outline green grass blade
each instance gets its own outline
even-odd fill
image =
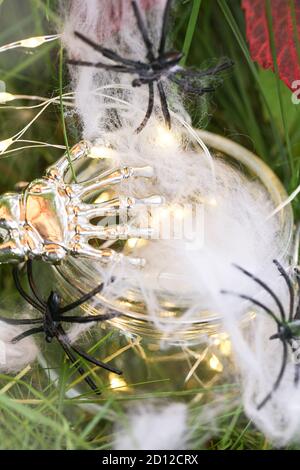
[[[201,5],[202,0],[193,0],[193,3],[191,12],[187,29],[185,37],[182,51],[184,55],[181,61],[181,65],[185,65],[186,62],[188,57],[194,34],[198,17]]]
[[[272,12],[270,0],[266,0],[266,11],[268,24],[269,34],[272,56],[274,67],[276,79],[276,84],[278,97],[280,108],[281,116],[287,148],[287,152],[288,162],[290,169],[292,179],[294,174],[295,176],[293,156],[290,139],[287,126],[286,115],[282,97],[280,84],[281,84],[279,73],[275,41],[273,26]]]

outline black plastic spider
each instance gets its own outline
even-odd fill
[[[136,130],[137,133],[141,132],[147,123],[153,111],[154,103],[154,82],[156,82],[161,104],[163,114],[166,125],[171,128],[171,119],[164,87],[163,83],[163,79],[168,79],[180,87],[186,92],[190,94],[199,96],[205,93],[214,91],[214,87],[210,86],[203,86],[198,82],[202,77],[214,75],[232,66],[233,62],[229,61],[203,71],[188,70],[178,65],[183,56],[182,52],[172,51],[165,52],[167,30],[167,26],[171,4],[171,0],[167,0],[163,16],[161,36],[157,54],[154,51],[154,47],[151,41],[144,21],[136,1],[131,1],[138,28],[142,36],[147,52],[146,58],[147,62],[132,60],[121,57],[119,54],[96,43],[79,32],[75,32],[76,36],[107,58],[116,63],[114,64],[107,64],[99,62],[95,63],[86,61],[70,60],[70,64],[82,66],[90,66],[116,72],[136,75],[139,76],[132,81],[132,86],[137,87],[148,84],[149,92],[148,107],[145,116],[143,120]]]
[[[0,321],[13,325],[39,325],[26,331],[11,339],[12,343],[16,343],[21,340],[29,336],[39,333],[45,333],[45,339],[49,344],[55,338],[63,349],[68,357],[79,373],[83,376],[85,381],[96,394],[100,394],[96,385],[90,377],[86,376],[86,372],[78,363],[78,358],[72,353],[74,352],[89,362],[99,367],[120,375],[122,372],[94,358],[78,347],[73,345],[70,340],[61,323],[83,323],[98,322],[110,319],[116,316],[115,312],[104,315],[86,316],[63,316],[66,312],[70,311],[86,302],[98,293],[103,289],[103,284],[101,284],[91,291],[72,303],[62,307],[60,295],[52,290],[46,302],[39,295],[33,279],[32,262],[28,260],[27,265],[27,274],[29,285],[32,291],[33,297],[25,292],[21,284],[17,266],[13,270],[13,276],[16,287],[20,294],[25,300],[42,314],[42,318],[11,319],[13,318],[0,317]]]
[[[296,267],[294,271],[297,283],[297,292],[298,298],[296,308],[295,305],[295,293],[296,289],[291,278],[278,261],[274,259],[274,263],[287,285],[289,292],[289,311],[287,315],[279,298],[271,288],[264,282],[248,271],[237,265],[233,265],[244,274],[252,279],[266,291],[274,300],[279,312],[279,317],[266,305],[250,296],[230,291],[220,291],[225,294],[230,294],[249,301],[256,305],[269,315],[275,322],[277,326],[277,332],[270,337],[271,340],[278,339],[281,341],[283,349],[282,363],[277,377],[271,390],[256,408],[261,409],[270,399],[279,386],[283,377],[286,368],[288,357],[288,346],[294,354],[298,350],[300,337],[300,272]],[[295,386],[299,383],[300,373],[300,363],[295,362],[295,371],[294,382]]]

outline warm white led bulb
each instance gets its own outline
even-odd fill
[[[0,153],[1,153],[5,152],[10,145],[12,145],[13,141],[14,140],[10,138],[5,140],[0,141]]]
[[[223,368],[223,366],[217,357],[213,353],[209,361],[209,367],[217,372],[222,372]]]
[[[177,147],[178,145],[178,140],[174,133],[172,131],[161,125],[158,125],[155,134],[157,139],[157,143],[163,147]]]
[[[17,41],[4,45],[0,47],[0,52],[2,52],[16,48],[20,47],[27,48],[35,48],[47,42],[52,41],[57,39],[61,36],[59,35],[47,35],[43,36],[40,36],[32,37]]]
[[[43,37],[33,37],[26,39],[22,40],[20,45],[23,47],[32,48],[38,47],[39,46],[45,42],[45,38]]]
[[[100,146],[92,146],[90,150],[89,156],[90,158],[101,159],[109,159],[113,157],[115,153],[115,151],[111,148],[99,145]]]
[[[127,383],[125,381],[122,377],[119,377],[112,373],[109,373],[109,380],[111,389],[122,389],[123,392],[125,390],[123,389],[128,389]]]
[[[15,97],[13,94],[7,92],[0,92],[0,104],[5,104],[7,102],[12,101],[16,98]]]

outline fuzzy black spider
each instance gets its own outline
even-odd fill
[[[224,290],[220,292],[226,294],[230,294],[251,302],[260,308],[270,316],[275,322],[277,326],[277,333],[273,334],[269,339],[280,339],[283,348],[282,363],[278,375],[271,390],[256,408],[261,409],[270,399],[279,386],[283,377],[286,368],[288,357],[288,346],[293,353],[299,348],[300,332],[300,272],[297,268],[293,269],[296,277],[298,296],[297,304],[295,307],[295,293],[296,289],[293,284],[292,279],[278,261],[273,261],[288,287],[289,295],[289,309],[288,316],[279,298],[271,288],[264,282],[248,271],[237,265],[233,265],[244,274],[252,279],[266,291],[274,300],[279,312],[279,317],[267,306],[254,298],[246,295]],[[295,363],[295,369],[294,382],[295,386],[299,383],[300,375],[300,363]]]
[[[21,284],[17,266],[13,270],[13,276],[16,287],[20,294],[25,300],[42,314],[42,318],[11,319],[13,318],[0,317],[0,321],[13,325],[38,325],[20,334],[12,339],[12,343],[16,343],[21,340],[29,336],[39,333],[45,333],[45,339],[49,344],[55,338],[63,349],[70,360],[89,386],[96,394],[100,394],[96,385],[90,377],[86,375],[86,371],[77,363],[78,359],[74,356],[73,352],[80,356],[89,362],[99,367],[120,375],[122,372],[94,358],[78,347],[73,345],[70,340],[61,323],[83,323],[98,322],[110,319],[116,316],[115,312],[104,315],[86,316],[63,316],[66,312],[70,311],[86,302],[98,293],[104,288],[102,283],[90,292],[84,295],[79,299],[67,305],[62,307],[60,295],[52,290],[46,302],[43,300],[38,293],[33,277],[32,266],[32,261],[27,261],[27,275],[29,284],[33,297],[24,290]]]
[[[139,8],[136,1],[132,1],[132,6],[139,30],[146,48],[147,53],[145,62],[123,58],[119,54],[96,43],[79,32],[75,32],[76,36],[107,58],[116,64],[94,63],[86,61],[69,60],[69,64],[83,66],[90,66],[120,73],[138,75],[132,82],[132,87],[138,87],[144,85],[148,85],[149,92],[148,107],[145,116],[143,120],[136,130],[136,133],[140,133],[147,123],[153,111],[154,103],[154,82],[156,82],[164,118],[167,127],[171,128],[171,119],[164,87],[163,83],[163,79],[168,79],[183,89],[183,91],[189,94],[201,96],[205,93],[214,91],[214,87],[210,86],[202,86],[198,81],[204,77],[212,76],[232,66],[233,62],[229,61],[203,71],[188,70],[178,65],[183,55],[181,52],[173,51],[165,51],[166,44],[167,26],[171,4],[171,0],[167,0],[163,15],[161,34],[160,41],[157,53],[154,52],[154,46],[150,39],[146,26]]]

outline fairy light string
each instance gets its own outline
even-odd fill
[[[43,97],[27,95],[15,95],[5,91],[0,91],[0,105],[4,105],[8,102],[16,100],[21,100],[40,101],[41,103],[31,106],[0,106],[0,108],[19,110],[24,109],[32,109],[42,107],[42,108],[30,122],[22,129],[13,136],[0,141],[0,153],[1,157],[6,154],[15,152],[26,148],[51,147],[64,149],[62,145],[51,144],[47,142],[34,141],[30,140],[22,140],[21,138],[32,125],[43,113],[47,109],[50,104],[58,104],[62,105],[62,98],[61,96],[49,99]],[[32,49],[39,47],[46,43],[60,39],[61,35],[59,34],[52,35],[34,36],[16,41],[0,46],[0,53],[19,48]],[[22,146],[12,150],[8,150],[15,142],[20,142],[32,144],[28,146]]]
[[[24,39],[10,43],[0,46],[0,53],[9,51],[10,50],[18,48],[26,48],[33,49],[38,47],[46,43],[57,40],[62,36],[58,34],[55,35],[35,36]]]

